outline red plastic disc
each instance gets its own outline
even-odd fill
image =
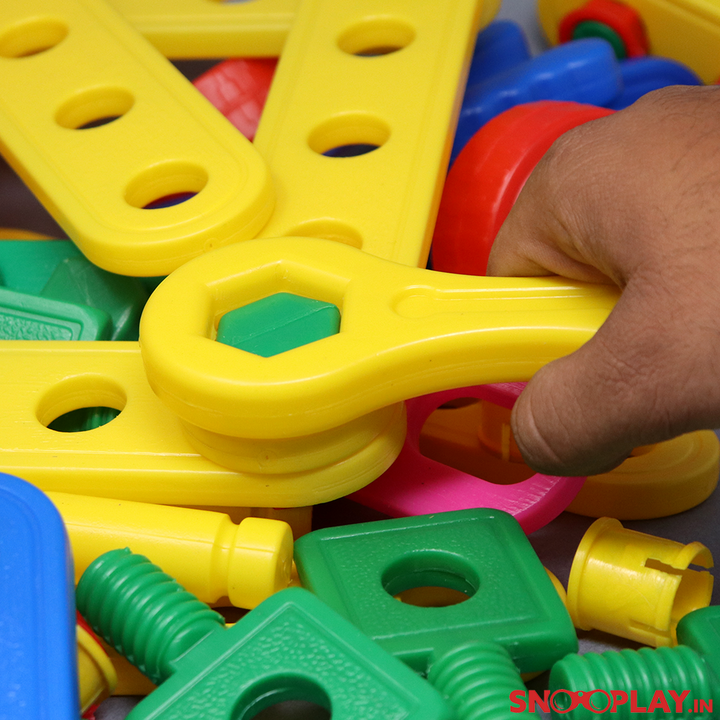
[[[571,102],[541,101],[514,107],[495,117],[478,131],[459,154],[448,175],[444,188],[435,229],[432,250],[433,268],[440,271],[484,276],[493,240],[534,167],[558,137],[572,128],[594,119],[613,114],[613,110]]]

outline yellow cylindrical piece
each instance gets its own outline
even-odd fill
[[[709,549],[697,541],[687,545],[623,528],[618,519],[600,518],[589,527],[577,550],[569,576],[567,606],[575,626],[584,630],[597,629],[652,646],[671,646],[677,644],[676,627],[679,620],[688,613],[709,604],[714,580],[709,572],[688,569],[690,564],[712,567],[713,559]]]
[[[72,547],[77,581],[89,564],[104,552],[126,546],[135,552],[146,556],[204,602],[212,603],[225,596],[237,607],[252,609],[273,593],[288,586],[291,574],[293,543],[292,532],[288,524],[278,520],[249,517],[236,526],[225,514],[200,510],[51,492],[49,496],[60,512],[66,525]]]
[[[99,703],[114,691],[117,684],[117,677],[115,669],[108,655],[101,645],[99,640],[95,637],[82,625],[78,623],[77,628],[78,660],[78,674],[80,694],[81,709],[83,713],[94,704]]]

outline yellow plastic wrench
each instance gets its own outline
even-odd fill
[[[359,417],[374,428],[387,422],[387,408],[404,399],[455,387],[528,379],[540,366],[581,346],[604,321],[617,299],[618,289],[549,278],[508,279],[451,275],[390,263],[343,244],[308,238],[283,238],[250,241],[223,249],[190,262],[167,278],[150,298],[141,321],[140,344],[148,379],[157,396],[182,419],[194,445],[207,457],[240,471],[259,466],[258,447],[273,448],[265,463],[285,471],[304,462],[303,469],[323,458],[322,466],[341,459],[350,447],[367,439],[358,434]],[[334,304],[343,315],[339,333],[270,357],[263,357],[215,341],[217,325],[224,314],[282,291]]]

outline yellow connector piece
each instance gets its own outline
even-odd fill
[[[293,556],[293,541],[291,528],[284,522],[261,518],[247,518],[236,526],[227,515],[199,510],[52,492],[47,495],[62,515],[72,547],[76,583],[91,562],[108,550],[126,547],[147,557],[154,563],[161,566],[184,587],[204,602],[211,603],[227,596],[235,607],[251,609],[271,595],[289,586]]]
[[[716,0],[615,0],[620,4],[628,6],[638,13],[647,38],[650,54],[668,57],[684,63],[697,73],[705,83],[715,83],[720,77],[720,56],[715,50],[720,43],[720,2]],[[550,42],[554,44],[558,43],[558,26],[567,14],[585,5],[588,0],[537,0],[538,15],[544,31]]]
[[[118,684],[116,669],[108,654],[103,647],[100,640],[81,625],[76,625],[78,652],[78,676],[80,696],[80,706],[83,713],[94,704],[98,704],[109,695],[114,692]]]
[[[102,0],[7,0],[0,5],[0,151],[91,262],[119,274],[154,276],[167,274],[186,261],[216,247],[255,236],[268,219],[275,201],[267,166],[252,145],[153,48]]]
[[[663,517],[685,511],[699,504],[709,497],[717,486],[720,466],[720,442],[712,430],[697,431],[651,446],[647,452],[628,458],[619,466],[610,472],[588,478],[578,494],[567,508],[571,512],[591,517],[611,516],[623,521]]]
[[[218,0],[109,0],[110,4],[117,10],[167,58],[279,57],[300,0],[254,0],[250,2],[230,2]]]
[[[623,528],[618,519],[600,518],[591,525],[581,541],[572,564],[567,591],[567,607],[576,628],[587,630],[596,629],[655,647],[677,645],[676,626],[680,619],[690,611],[709,605],[714,580],[709,572],[690,569],[691,564],[709,568],[714,564],[709,549],[697,541],[687,545]]]
[[[314,443],[327,438],[326,430],[336,434],[334,442],[351,442],[340,429],[404,399],[442,390],[494,382],[526,380],[545,363],[575,350],[595,333],[614,305],[619,290],[602,285],[591,285],[554,278],[497,278],[454,275],[405,266],[383,260],[340,243],[308,238],[282,238],[250,241],[216,251],[181,267],[161,284],[147,303],[140,326],[140,342],[149,384],[167,407],[186,421],[195,442],[218,447],[220,452],[230,452],[228,437],[287,440],[317,433]],[[334,304],[343,314],[339,333],[270,357],[263,357],[215,341],[217,324],[227,312],[282,291]],[[241,440],[236,452],[246,452]],[[226,268],[238,268],[231,276]]]
[[[453,0],[435,1],[379,0],[304,0],[283,51],[255,139],[255,145],[270,165],[278,192],[277,208],[261,237],[304,236],[332,239],[405,265],[425,265],[472,51],[479,26],[488,23],[499,7],[499,0]]]

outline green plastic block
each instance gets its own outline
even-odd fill
[[[333,720],[455,720],[451,708],[432,686],[383,650],[310,593],[297,587],[275,593],[227,630],[217,615],[144,557],[116,549],[101,556],[90,565],[78,583],[77,605],[92,627],[160,685],[131,711],[126,720],[248,720],[266,708],[287,700],[306,700],[330,710]]]
[[[543,567],[518,523],[509,514],[493,509],[472,509],[406,518],[394,519],[314,531],[295,542],[295,559],[302,584],[375,641],[417,671],[425,673],[430,661],[468,643],[496,642],[506,648],[521,673],[546,669],[566,654],[577,650],[576,634],[568,614]],[[422,587],[442,587],[462,591],[469,599],[446,607],[420,607],[398,601],[394,596],[406,590]]]
[[[83,256],[75,244],[68,240],[0,240],[0,276],[3,285],[9,289],[33,295],[39,295],[45,286],[58,265],[67,258]]]
[[[13,291],[6,288],[0,288],[0,340],[109,340],[112,329],[111,318],[104,311],[87,307]]]
[[[336,305],[288,293],[277,293],[227,313],[221,319],[218,326],[217,341],[263,357],[270,357],[330,336],[339,332],[340,322],[340,313]]]
[[[58,264],[41,292],[42,296],[76,304],[80,304],[103,310],[111,317],[113,326],[110,340],[137,340],[140,316],[149,295],[138,279],[108,272],[96,266],[84,257],[67,257]]]

